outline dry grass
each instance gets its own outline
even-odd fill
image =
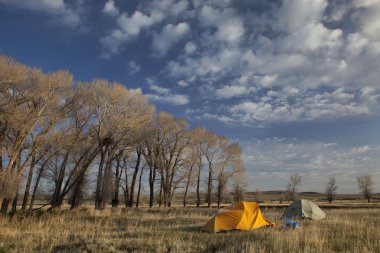
[[[215,213],[216,209],[162,209],[149,210],[144,208],[129,210],[124,209],[97,211],[90,208],[72,212],[63,210],[31,217],[14,216],[12,220],[7,218],[0,219],[0,252],[380,252],[380,209],[332,209],[326,210],[328,216],[326,220],[316,222],[308,221],[303,221],[299,230],[286,230],[279,228],[264,228],[248,232],[234,232],[211,234],[201,231],[201,226]],[[283,210],[263,208],[263,213],[271,220],[281,225],[280,215]]]

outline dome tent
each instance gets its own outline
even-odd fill
[[[210,232],[216,232],[232,230],[250,230],[258,228],[265,226],[270,226],[271,224],[263,215],[260,210],[258,204],[255,202],[238,202],[230,206],[220,209],[216,215],[205,224],[204,229]]]
[[[326,218],[326,214],[314,203],[308,200],[302,199],[295,201],[284,211],[283,217],[289,218],[293,217],[304,218],[309,218],[313,220],[320,220]]]

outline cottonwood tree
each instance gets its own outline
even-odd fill
[[[363,197],[369,202],[372,197],[373,193],[373,184],[372,177],[369,175],[365,175],[357,177],[358,186],[360,190]]]
[[[208,173],[207,182],[207,204],[209,208],[211,207],[212,199],[212,190],[213,186],[212,182],[216,173],[216,171],[221,160],[220,160],[222,156],[223,151],[223,147],[227,146],[226,143],[228,142],[226,138],[218,135],[214,133],[211,132],[206,134],[206,144],[204,148],[204,155],[207,161],[208,167],[207,165],[208,170],[207,175]]]
[[[186,207],[187,203],[187,198],[189,190],[189,187],[193,185],[194,179],[194,175],[193,171],[196,163],[198,159],[197,160],[194,156],[194,153],[188,149],[184,152],[186,153],[183,163],[183,166],[185,170],[185,180],[186,180],[185,184],[185,188],[183,198],[183,206]]]
[[[206,151],[207,153],[207,146],[208,148],[207,139],[207,132],[205,128],[201,127],[194,129],[190,135],[191,137],[190,142],[191,148],[194,152],[194,159],[198,159],[195,165],[196,167],[196,198],[197,198],[196,202],[196,206],[199,207],[201,204],[201,199],[200,192],[202,173],[203,164],[202,161]]]
[[[223,139],[219,144],[221,149],[219,160],[215,173],[217,184],[217,202],[218,208],[220,207],[222,200],[224,194],[226,193],[228,181],[234,172],[234,168],[239,166],[241,162],[241,151],[240,147],[238,143],[228,144],[228,141]]]
[[[20,64],[9,58],[0,56],[0,199],[3,213],[7,212],[10,204],[16,210],[19,192],[23,192],[22,211],[33,210],[39,191],[49,197],[49,210],[60,207],[67,199],[72,209],[80,205],[85,194],[94,192],[95,208],[103,208],[110,203],[115,207],[119,204],[119,190],[123,189],[126,206],[138,206],[145,178],[149,182],[149,206],[153,207],[155,196],[159,190],[160,202],[166,206],[171,206],[173,197],[178,188],[184,188],[184,205],[186,205],[188,193],[195,187],[198,207],[201,203],[201,191],[204,181],[210,207],[214,181],[219,206],[229,181],[232,176],[238,193],[242,195],[244,183],[238,182],[239,162],[238,146],[229,143],[226,138],[207,132],[205,128],[199,128],[189,131],[186,120],[174,117],[168,113],[163,112],[156,115],[155,109],[138,90],[129,90],[120,84],[97,80],[87,83],[75,83],[69,73],[62,71],[46,74],[39,70]],[[94,189],[90,187],[95,179]],[[144,177],[144,167],[147,173]]]
[[[91,111],[93,112],[95,121],[94,128],[98,142],[98,147],[100,151],[100,159],[97,176],[95,198],[95,204],[96,208],[104,208],[106,203],[112,199],[112,178],[113,164],[119,151],[127,146],[132,146],[136,141],[136,137],[138,130],[145,127],[151,120],[152,113],[155,108],[148,104],[147,98],[135,91],[130,91],[118,84],[110,84],[103,80],[95,80],[91,85],[94,99],[91,102]]]
[[[302,178],[301,176],[297,174],[294,174],[290,176],[290,181],[287,187],[287,194],[289,199],[293,201],[297,200],[298,196],[298,189],[301,184],[302,180]]]
[[[158,117],[155,117],[151,123],[145,130],[145,136],[143,142],[143,153],[146,164],[149,169],[148,183],[149,185],[149,208],[153,207],[154,203],[154,197],[155,183],[157,179],[158,167],[159,162],[160,158],[160,147],[163,141],[162,136],[160,136]]]
[[[61,71],[45,75],[39,69],[28,69],[10,61],[5,61],[8,65],[5,69],[20,68],[19,74],[21,75],[14,84],[8,80],[0,81],[0,83],[7,87],[6,89],[1,88],[3,101],[7,101],[7,106],[1,105],[1,128],[5,128],[4,132],[5,136],[1,137],[2,146],[6,140],[6,149],[7,165],[2,170],[0,178],[0,199],[2,196],[2,213],[6,212],[13,194],[17,193],[20,181],[24,172],[25,163],[20,160],[24,157],[22,154],[26,142],[37,125],[46,115],[50,108],[61,102],[61,95],[62,91],[70,87],[72,83],[72,77],[67,72]],[[25,159],[29,159],[29,154]],[[0,76],[5,76],[1,73]]]
[[[245,197],[245,193],[247,189],[248,181],[247,173],[243,164],[241,160],[234,169],[233,176],[233,191],[234,201],[236,202],[243,201]]]
[[[162,144],[160,147],[159,171],[161,176],[162,193],[164,205],[170,207],[172,203],[172,199],[174,195],[175,190],[185,177],[185,174],[183,170],[183,166],[185,149],[190,141],[187,132],[188,124],[185,119],[179,118],[175,118],[170,114],[162,111],[159,115],[160,139],[162,139]]]
[[[336,184],[336,180],[335,177],[330,177],[328,182],[327,182],[325,191],[327,199],[330,202],[328,203],[332,203],[335,198],[336,192],[336,191],[338,187]]]

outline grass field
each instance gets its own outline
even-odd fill
[[[380,252],[380,209],[326,209],[327,219],[320,221],[302,221],[301,229],[282,229],[281,208],[262,208],[264,215],[270,220],[280,226],[276,228],[263,228],[247,232],[236,231],[214,234],[203,232],[200,227],[218,210],[203,208],[190,208],[154,209],[150,210],[146,208],[128,210],[121,208],[115,210],[109,209],[101,211],[96,211],[91,208],[83,208],[74,212],[62,210],[28,217],[17,215],[12,218],[1,218],[0,223],[0,252]]]

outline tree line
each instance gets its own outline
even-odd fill
[[[369,203],[374,194],[373,181],[371,175],[364,175],[356,177],[360,192],[360,195]],[[298,199],[298,189],[302,181],[302,177],[298,174],[291,174],[290,177],[290,181],[286,188],[286,193],[289,200],[294,201]],[[338,188],[335,177],[329,177],[327,184],[326,182],[325,191],[326,198],[330,204],[335,200],[336,196],[336,192]]]
[[[44,73],[39,69],[26,66],[8,57],[0,55],[0,191],[1,213],[16,211],[17,203],[21,202],[23,211],[34,211],[36,198],[41,191],[48,199],[49,209],[57,208],[67,201],[72,209],[77,207],[82,203],[85,196],[92,195],[95,208],[101,209],[109,205],[116,207],[122,203],[129,207],[138,206],[144,187],[149,189],[149,207],[156,205],[170,207],[175,194],[183,196],[183,205],[187,206],[190,191],[196,198],[196,205],[200,206],[205,200],[209,208],[214,201],[219,207],[225,197],[232,192],[236,201],[242,199],[246,186],[246,173],[242,163],[241,150],[238,143],[231,143],[228,139],[202,127],[191,129],[185,118],[177,118],[167,112],[157,112],[155,108],[139,90],[128,89],[122,85],[104,80],[95,80],[91,82],[76,82],[70,73],[63,71]]]

